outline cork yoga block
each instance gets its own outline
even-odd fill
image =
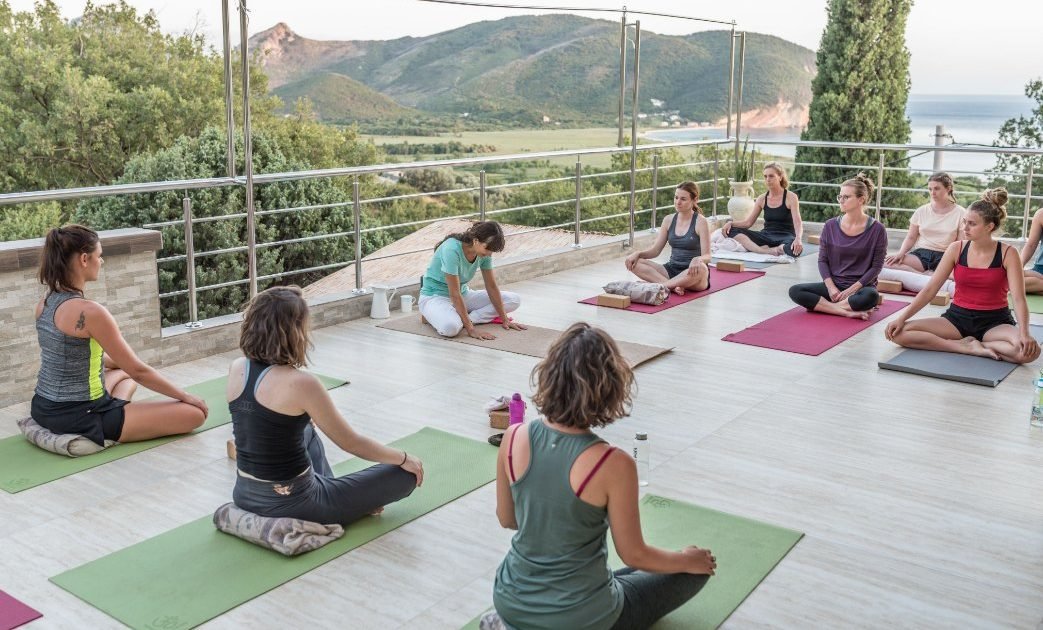
[[[944,306],[948,306],[950,299],[950,295],[946,292],[939,292],[929,303],[933,305]]]
[[[814,245],[820,244],[820,236],[818,235],[809,235],[807,238],[807,242],[810,244],[816,244]]]
[[[507,430],[509,423],[509,410],[496,410],[489,412],[489,426],[494,429],[503,430]]]
[[[903,285],[900,281],[890,280],[878,280],[877,287],[878,291],[884,293],[901,293],[903,290]]]
[[[735,261],[719,260],[716,264],[717,271],[736,272],[740,272],[744,271],[744,263],[741,261]]]
[[[226,452],[229,459],[233,460],[237,460],[237,452],[234,441],[233,439],[229,439],[226,444]]]
[[[597,305],[623,309],[628,308],[631,303],[630,297],[625,295],[620,295],[604,293],[597,296]]]

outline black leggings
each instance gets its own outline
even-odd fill
[[[808,283],[795,285],[789,288],[789,296],[794,302],[810,311],[814,310],[821,297],[831,302],[829,292],[824,282],[818,283]],[[847,299],[853,311],[867,311],[877,306],[879,299],[879,294],[874,286],[868,286],[862,288]]]
[[[709,575],[675,574],[657,574],[625,567],[613,573],[623,589],[624,605],[622,613],[613,626],[611,630],[632,630],[649,628],[658,620],[692,599],[705,585],[709,579]]]

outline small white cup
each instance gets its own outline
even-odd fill
[[[414,297],[411,295],[402,295],[400,298],[401,311],[404,313],[408,313],[412,312],[414,301]]]

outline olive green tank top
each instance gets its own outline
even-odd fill
[[[622,612],[623,594],[607,564],[606,532],[608,528],[607,509],[596,507],[579,499],[570,484],[570,472],[577,457],[588,448],[603,441],[594,434],[569,434],[556,431],[539,420],[528,424],[532,457],[527,470],[511,486],[518,531],[512,539],[511,548],[498,570],[494,588],[494,601],[497,612],[511,627],[529,629],[584,629],[599,630],[611,628]]]

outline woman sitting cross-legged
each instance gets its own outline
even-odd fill
[[[789,291],[790,299],[808,310],[854,318],[868,319],[870,311],[878,305],[879,295],[875,287],[886,254],[887,236],[885,228],[865,213],[865,206],[872,194],[873,184],[862,172],[857,177],[844,181],[837,198],[843,215],[825,222],[821,235],[819,257],[819,270],[824,282],[793,285]]]
[[[625,629],[650,627],[654,622],[694,597],[714,573],[717,561],[709,550],[691,546],[676,553],[651,546],[643,540],[638,505],[638,479],[634,459],[606,443],[591,430],[610,424],[629,412],[633,374],[608,333],[577,322],[561,335],[532,373],[537,386],[533,401],[545,418],[510,427],[502,442],[497,463],[496,510],[501,526],[518,530],[495,578],[494,601],[497,614],[511,628]],[[606,533],[610,527],[617,553],[627,566],[613,572],[607,565]]]
[[[767,192],[756,199],[754,207],[749,216],[742,221],[729,221],[722,227],[722,235],[736,240],[746,251],[770,255],[800,256],[803,250],[801,241],[803,229],[799,206],[799,200],[796,194],[788,190],[789,181],[785,169],[777,162],[770,162],[764,166],[763,174]],[[750,230],[763,210],[764,217],[764,229],[760,231]]]
[[[1043,232],[1043,209],[1039,209],[1033,216],[1028,237],[1022,248],[1020,256],[1023,267],[1030,262],[1040,243]],[[1025,285],[1025,293],[1030,294],[1043,294],[1043,249],[1031,268],[1024,271]]]
[[[298,286],[272,287],[258,294],[247,307],[241,328],[240,347],[245,357],[235,360],[230,367],[227,391],[234,432],[238,469],[232,502],[241,509],[266,517],[288,517],[326,524],[349,524],[369,514],[379,513],[384,506],[409,496],[423,481],[423,465],[416,456],[381,444],[356,432],[338,411],[325,388],[316,376],[298,369],[305,365],[309,346],[309,310]],[[337,446],[363,459],[380,463],[358,472],[335,478],[314,426],[323,431]]]
[[[113,316],[103,305],[85,298],[87,284],[98,279],[103,262],[101,242],[96,232],[78,224],[49,230],[45,238],[38,279],[49,288],[35,310],[36,327],[41,351],[41,364],[30,416],[41,426],[56,434],[80,434],[101,446],[107,441],[132,442],[190,432],[204,423],[208,412],[206,403],[200,398],[185,392],[140,359],[125,341]],[[128,402],[138,383],[176,400]]]
[[[647,250],[630,253],[625,260],[626,268],[643,280],[664,285],[679,295],[684,295],[687,290],[698,291],[710,289],[709,263],[711,259],[708,223],[698,207],[699,190],[695,182],[683,182],[676,187],[674,201],[676,212],[665,217],[654,242]],[[668,242],[671,247],[671,259],[664,265],[651,260],[660,254]]]
[[[1040,346],[1028,330],[1029,319],[1021,260],[1016,250],[995,240],[993,236],[1006,220],[1007,190],[1000,188],[985,191],[980,199],[968,207],[963,228],[966,241],[956,241],[948,247],[928,285],[901,314],[886,327],[885,334],[888,339],[904,347],[984,356],[1016,363],[1029,363],[1040,356]],[[909,320],[932,299],[951,271],[955,274],[956,287],[953,302],[943,316]],[[1012,295],[1019,325],[1015,323],[1008,305],[1008,291]]]
[[[953,180],[946,172],[934,173],[928,180],[929,203],[918,208],[911,217],[909,231],[898,252],[885,258],[885,268],[922,273],[930,273],[936,269],[946,248],[958,238],[962,225],[965,209],[956,203],[953,193]]]
[[[494,274],[491,254],[505,249],[505,239],[501,226],[495,221],[475,222],[466,232],[451,234],[436,246],[434,256],[423,277],[419,300],[419,310],[423,320],[430,323],[441,336],[454,337],[464,329],[471,338],[486,340],[496,339],[494,335],[477,329],[475,325],[491,322],[498,319],[504,330],[525,330],[525,326],[511,320],[507,315],[520,307],[520,297],[514,293],[499,290]],[[480,268],[485,290],[470,290],[467,284]]]

